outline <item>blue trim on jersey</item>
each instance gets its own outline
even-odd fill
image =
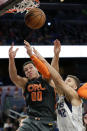
[[[64,98],[65,102],[72,113],[72,107],[71,103],[68,102],[66,98]]]

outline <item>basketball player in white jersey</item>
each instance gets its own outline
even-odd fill
[[[57,39],[54,43],[54,58],[52,62],[52,66],[35,50],[34,48],[34,52],[39,59],[45,63],[48,68],[51,75],[51,77],[53,80],[55,84],[55,86],[57,93],[59,96],[57,111],[57,122],[59,130],[60,131],[86,131],[85,127],[83,126],[82,113],[82,101],[80,97],[78,95],[77,90],[80,86],[80,82],[78,78],[76,76],[72,76],[72,75],[67,76],[66,80],[64,81],[58,72],[59,72],[58,60],[59,58],[60,48],[61,46],[59,41]]]
[[[58,102],[57,111],[57,123],[59,130],[60,131],[85,131],[85,127],[83,126],[82,109],[82,102],[80,98],[77,93],[77,89],[80,87],[80,83],[79,79],[75,76],[71,75],[68,75],[64,82],[60,76],[58,76],[60,79],[61,83],[58,82],[56,87],[59,98]],[[53,43],[55,44],[54,47],[54,56],[52,65],[59,73],[59,55],[61,47],[60,41],[57,40]],[[63,87],[58,88],[59,85]]]

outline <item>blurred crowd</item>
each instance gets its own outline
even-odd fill
[[[24,39],[25,39],[30,42],[31,42],[31,44],[35,45],[39,44],[37,45],[51,45],[53,40],[58,36],[56,31],[55,30],[54,28],[53,30],[53,26],[49,26],[51,27],[47,26],[49,25],[45,26],[39,30],[32,30],[27,27],[26,26],[24,22],[22,21],[23,22],[19,21],[12,21],[14,22],[10,21],[10,22],[8,21],[4,22],[4,27],[3,25],[3,21],[0,21],[0,45],[11,45],[12,41],[13,43],[14,41],[15,45],[23,45],[23,43]]]
[[[41,28],[37,30],[33,30],[29,28],[25,25],[24,18],[24,14],[20,15],[20,14],[15,15],[13,14],[6,14],[6,15],[1,17],[0,22],[0,45],[10,45],[13,41],[15,44],[16,45],[23,45],[23,43],[24,39],[30,42],[31,42],[32,45],[52,45],[54,40],[56,39],[56,38],[60,40],[63,45],[87,45],[87,10],[83,9],[66,9],[62,9],[60,10],[51,10],[53,11],[48,10],[44,10],[45,13],[47,18],[46,21],[45,25]],[[65,7],[67,8],[67,6]]]
[[[13,111],[21,115],[20,116],[16,116],[18,115],[16,114],[9,117],[7,113],[6,115],[3,111],[2,117],[0,117],[0,131],[16,131],[19,126],[20,123],[20,119],[26,117],[26,113],[27,111],[25,106],[22,108],[21,109],[19,113],[18,110],[15,111],[13,106],[12,112]],[[15,110],[17,108],[15,105]],[[8,111],[9,111],[9,110],[8,109]],[[14,116],[15,116],[15,117],[14,118]]]
[[[66,4],[63,6],[59,4],[56,3],[60,1],[56,0],[44,0],[40,3],[47,2],[48,2],[49,5],[44,7],[42,10],[43,10],[46,15],[46,21],[45,25],[41,28],[37,30],[33,30],[29,28],[25,25],[25,21],[24,19],[25,13],[21,14],[20,13],[15,15],[16,14],[7,14],[3,16],[0,17],[0,45],[10,45],[14,40],[15,44],[16,45],[23,45],[23,43],[24,39],[25,39],[30,42],[31,42],[32,45],[52,45],[54,40],[56,39],[56,38],[60,40],[63,45],[87,45],[87,8],[83,6],[80,4],[75,5],[73,4],[69,4],[71,5]],[[57,2],[55,3],[57,4],[51,4],[53,2]],[[48,7],[49,6],[49,10]]]
[[[20,117],[22,117],[26,116],[27,110],[27,108],[26,108],[24,99],[22,95],[22,90],[14,86],[2,86],[4,87],[0,87],[0,131],[16,131],[16,129],[17,129],[19,125]]]
[[[0,131],[17,131],[15,130],[19,127],[21,120],[27,117],[27,108],[22,95],[22,90],[14,86],[2,86],[4,87],[0,87]],[[83,121],[85,126],[87,126],[87,100],[82,100],[84,101],[83,108]],[[21,100],[21,101],[18,100],[22,99]],[[58,100],[58,97],[57,98]]]
[[[9,22],[10,21],[4,22],[4,26],[3,23],[3,21],[0,21],[0,45],[10,45],[13,41],[15,44],[16,45],[23,45],[23,43],[24,39],[25,39],[30,42],[31,42],[32,45],[52,45],[54,40],[57,38],[60,39],[62,44],[65,45],[80,45],[84,44],[87,45],[87,25],[83,25],[77,24],[79,25],[74,24],[70,24],[60,23],[57,24],[57,28],[56,25],[56,24],[52,22],[52,23],[50,22],[46,23],[46,25],[42,28],[38,30],[32,30],[27,27],[26,27],[25,23],[19,21],[15,22],[17,21]]]

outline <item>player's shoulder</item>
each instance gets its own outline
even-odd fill
[[[23,76],[23,80],[26,82],[28,82],[28,78],[24,77]]]

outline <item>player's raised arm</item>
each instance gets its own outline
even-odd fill
[[[17,74],[17,71],[15,63],[15,57],[18,50],[18,47],[14,52],[13,49],[13,45],[12,45],[9,50],[9,74],[10,78],[12,81],[16,86],[24,88],[25,85],[27,80],[26,78],[23,78]]]
[[[54,42],[54,56],[52,60],[51,64],[59,73],[59,56],[61,48],[61,45],[59,40],[57,38]]]
[[[59,72],[59,57],[61,49],[61,44],[59,40],[57,38],[54,42],[54,56],[51,63],[51,66],[54,67],[57,72]],[[63,91],[61,89],[57,88],[57,92],[59,96],[63,94]],[[54,84],[53,80],[51,78],[50,83],[51,85],[55,85]],[[55,87],[56,86],[54,86],[54,87]]]
[[[27,51],[27,53],[30,57],[34,64],[38,70],[43,76],[44,78],[49,79],[50,79],[50,74],[48,70],[48,69],[44,63],[43,65],[43,62],[39,60],[37,56],[36,57],[34,53],[33,55],[32,46],[31,48],[30,43],[24,40],[25,47]]]

